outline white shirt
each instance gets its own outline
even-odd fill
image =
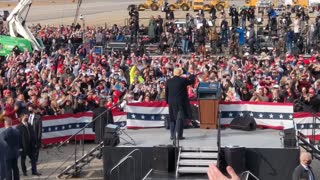
[[[34,115],[35,117],[34,113],[33,113],[29,115],[28,122],[32,125],[34,125]]]

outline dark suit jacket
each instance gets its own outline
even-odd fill
[[[175,121],[177,117],[177,114],[179,110],[183,112],[184,118],[191,118],[191,108],[188,97],[187,86],[193,84],[195,80],[195,77],[196,76],[192,75],[188,78],[184,78],[175,76],[167,81],[166,84],[165,92],[166,96],[166,101],[169,106],[169,115],[170,121]]]
[[[18,130],[12,127],[5,129],[0,135],[0,136],[5,143],[6,143],[7,147],[6,156],[5,156],[7,160],[11,159],[15,159],[18,158],[19,154],[20,142],[20,135]]]
[[[309,180],[309,175],[307,170],[300,164],[300,165],[296,167],[293,173],[292,179],[295,180]],[[311,167],[308,168],[311,170],[313,177],[314,177],[313,171],[312,171]]]
[[[94,133],[95,131],[95,141],[96,143],[100,143],[104,138],[104,130],[106,125],[108,124],[112,124],[114,123],[113,118],[112,112],[110,111],[105,112],[107,109],[104,107],[99,107],[95,109],[94,108],[93,115],[93,120],[95,120],[92,125],[93,131]],[[102,115],[100,114],[105,113]]]
[[[34,124],[31,124],[33,129],[35,133],[36,143],[36,144],[39,148],[41,144],[42,132],[42,125],[41,116],[37,114],[34,114],[33,123]],[[31,115],[30,113],[29,117]]]
[[[0,139],[0,179],[2,179],[0,180],[5,179],[6,175],[6,161],[5,157],[7,153],[7,146],[3,139],[1,137]]]
[[[36,143],[36,138],[35,133],[31,125],[28,122],[28,127],[21,123],[17,126],[17,128],[20,133],[20,145],[23,151],[23,153],[27,153],[26,154],[33,152],[31,151],[34,151]]]

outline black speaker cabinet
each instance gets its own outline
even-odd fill
[[[249,116],[245,116],[243,117],[237,117],[232,120],[230,124],[230,128],[232,129],[236,129],[248,131],[251,131],[256,129],[256,123],[253,117]]]
[[[246,148],[244,147],[225,147],[224,149],[224,153],[226,166],[229,166],[233,167],[236,173],[239,174],[247,170],[246,165]],[[225,167],[224,168],[225,170]]]

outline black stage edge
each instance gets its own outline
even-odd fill
[[[134,179],[139,180],[143,178],[149,171],[151,169],[163,172],[174,172],[176,167],[175,158],[175,148],[172,146],[156,146],[152,147],[103,147],[103,160],[104,180],[115,180],[113,179],[121,180],[129,180]],[[134,151],[130,157],[123,163],[119,167],[119,169],[115,169],[112,174],[110,171],[118,162],[132,151]],[[134,165],[136,167],[136,171],[134,174]],[[142,153],[142,158],[140,157]],[[117,172],[120,170],[120,173]]]
[[[148,177],[148,179],[175,179],[174,174],[176,166],[175,153],[175,148],[171,146],[157,146],[153,147],[104,147],[103,152],[104,176],[104,180],[122,180],[141,179],[146,176],[150,169],[154,170]],[[294,168],[299,164],[299,158],[300,150],[297,148],[245,148],[245,169],[249,170],[256,176],[262,180],[291,180]],[[230,163],[230,154],[232,157],[232,151],[226,151],[227,148],[222,148],[220,156],[221,158],[220,167],[224,167],[226,163],[226,158]],[[135,151],[119,168],[114,170],[112,174],[110,174],[110,170],[124,157],[129,153],[135,150]],[[153,176],[154,172],[162,172],[162,178]],[[181,179],[188,179],[193,177],[182,176]]]

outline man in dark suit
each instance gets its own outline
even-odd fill
[[[184,120],[191,117],[191,107],[189,102],[187,90],[187,86],[193,84],[195,80],[195,76],[191,74],[189,77],[181,77],[183,70],[179,68],[175,68],[173,73],[174,77],[168,80],[167,79],[165,91],[166,97],[166,101],[169,106],[170,131],[170,139],[172,140],[176,138],[176,134],[178,134],[178,139],[180,140],[184,139],[183,134],[183,130]]]
[[[35,159],[37,163],[38,161],[39,153],[41,145],[42,131],[42,125],[41,116],[39,114],[35,113],[35,109],[30,105],[28,107],[29,112],[28,123],[30,123],[31,126],[35,133],[35,141],[36,139],[35,146],[36,144],[35,153]]]
[[[35,133],[32,127],[28,122],[28,116],[27,112],[21,112],[20,117],[19,116],[20,123],[17,127],[20,133],[20,144],[22,149],[21,154],[21,166],[23,173],[24,176],[27,176],[27,169],[25,163],[27,155],[30,158],[31,164],[32,175],[36,175],[39,176],[41,175],[37,170],[35,154],[36,144],[36,140]]]
[[[301,152],[300,157],[300,165],[298,165],[295,169],[293,173],[292,179],[295,180],[315,180],[315,177],[312,170],[310,166],[312,161],[311,158],[311,154],[307,152]]]
[[[93,110],[93,119],[91,120],[95,121],[92,123],[93,132],[95,132],[95,143],[99,144],[100,142],[104,140],[104,136],[105,126],[108,124],[112,124],[114,123],[112,114],[111,110],[109,111],[108,112],[106,106],[106,101],[103,99],[101,99],[99,103],[99,107]]]
[[[3,139],[2,138],[1,136],[0,141],[0,153],[1,151],[0,156],[0,180],[2,180],[6,179],[6,170],[7,172],[6,165],[6,158],[7,150],[7,146]]]
[[[16,129],[12,127],[12,121],[10,118],[6,117],[4,119],[4,125],[5,129],[0,135],[2,141],[6,143],[6,152],[5,156],[6,166],[6,179],[11,180],[11,179],[18,180],[20,179],[19,175],[18,162],[19,152],[20,142],[20,138],[19,131]]]

